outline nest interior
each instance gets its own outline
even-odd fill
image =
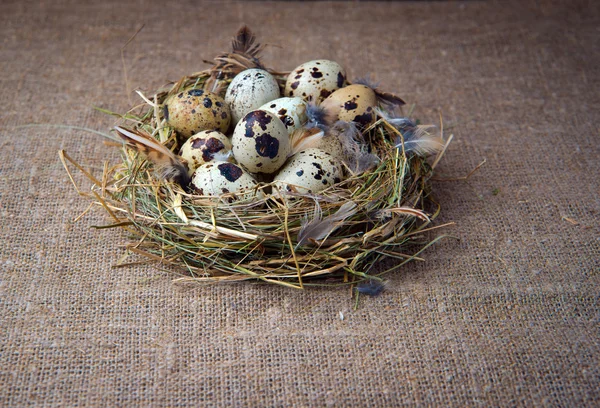
[[[182,274],[177,281],[226,282],[257,280],[298,288],[315,285],[343,285],[382,280],[382,276],[419,257],[421,252],[442,237],[431,238],[427,231],[441,227],[431,224],[441,209],[431,196],[430,178],[448,143],[433,159],[421,154],[409,154],[398,141],[404,138],[403,132],[382,114],[375,123],[361,132],[370,149],[379,159],[373,167],[363,172],[348,171],[347,179],[316,194],[284,193],[268,182],[260,184],[265,198],[233,200],[230,193],[216,199],[195,195],[157,176],[153,164],[143,155],[122,145],[122,162],[112,165],[106,163],[100,176],[93,175],[62,150],[60,156],[74,184],[72,169],[77,167],[92,183],[92,188],[87,190],[76,187],[81,194],[106,211],[112,222],[102,228],[124,228],[131,238],[125,255],[137,254],[162,264],[175,266]],[[166,98],[184,89],[197,88],[214,90],[222,95],[233,76],[247,68],[264,68],[273,73],[283,89],[287,74],[263,67],[259,58],[260,46],[248,30],[242,29],[233,40],[233,51],[216,56],[212,68],[186,76],[149,96],[138,92],[145,102],[124,114],[113,113],[124,123],[146,133],[171,149],[178,148],[177,135],[166,123],[161,107]],[[391,267],[381,268],[378,264],[385,259],[395,259]],[[129,261],[124,256],[117,265],[126,265]]]

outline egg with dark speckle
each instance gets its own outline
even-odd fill
[[[225,96],[225,100],[229,107],[235,124],[247,113],[258,108],[264,104],[280,97],[280,89],[276,79],[268,71],[253,68],[244,70],[235,76],[228,87]]]
[[[341,181],[342,179],[342,169],[338,160],[328,153],[316,148],[310,148],[296,154],[291,158],[275,177],[274,182],[278,186],[284,191],[302,193],[317,193]]]
[[[219,96],[213,93],[199,89],[188,89],[168,97],[163,106],[163,110],[165,118],[169,126],[172,126],[179,136],[186,139],[199,132],[206,130],[211,130],[215,129],[225,133],[230,125],[231,117],[229,108],[223,99]]]
[[[275,114],[283,123],[290,134],[295,130],[301,128],[307,121],[306,109],[307,105],[305,101],[297,97],[284,97],[269,102],[260,107],[259,109]]]
[[[209,130],[200,132],[190,137],[182,146],[179,154],[187,163],[190,174],[197,168],[206,163],[214,161],[227,161],[232,154],[232,146],[228,137],[219,131],[213,130]]]
[[[227,195],[228,201],[232,202],[236,199],[249,198],[254,197],[263,198],[264,196],[261,190],[257,190],[258,183],[253,177],[237,165],[229,162],[211,162],[198,167],[192,176],[192,189],[195,194],[203,196],[216,196]]]
[[[278,117],[271,113],[261,110],[256,110],[248,113],[239,121],[234,130],[232,140],[234,159],[252,173],[263,173],[270,174],[275,172],[283,165],[291,151],[291,145],[288,133],[284,125]]]
[[[318,104],[328,97],[334,91],[346,85],[346,75],[344,70],[338,63],[328,60],[314,60],[302,64],[290,73],[287,79],[284,94],[284,96],[295,97],[299,97],[307,101],[311,101]]]
[[[352,121],[365,127],[373,123],[376,119],[375,109],[377,105],[377,97],[375,93],[371,88],[364,85],[354,84],[342,88],[335,91],[321,103],[321,107],[339,120],[350,122]]]

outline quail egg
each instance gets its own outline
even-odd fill
[[[330,115],[337,116],[337,120],[342,120],[348,122],[352,121],[365,127],[373,123],[376,119],[376,115],[374,109],[377,105],[377,97],[375,93],[371,88],[364,85],[354,84],[342,88],[335,91],[319,105],[326,110]]]
[[[327,132],[323,138],[321,138],[315,148],[322,150],[330,154],[337,160],[342,161],[346,161],[346,157],[343,146],[337,133]]]
[[[231,155],[232,146],[228,137],[219,131],[213,130],[209,130],[200,132],[190,137],[182,146],[179,155],[187,162],[190,175],[194,172],[195,169],[206,163],[214,161],[227,161]]]
[[[291,145],[288,133],[284,125],[278,117],[271,113],[261,110],[256,110],[248,113],[239,121],[234,130],[232,138],[233,152],[235,159],[249,171],[253,173],[265,173],[270,174],[275,172],[283,165],[291,151]]]
[[[299,97],[284,97],[269,102],[260,107],[259,109],[275,114],[283,123],[290,134],[295,130],[301,128],[308,120],[306,113],[307,103]]]
[[[294,96],[299,97],[307,101],[311,101],[318,104],[326,98],[334,91],[342,87],[346,84],[346,75],[344,70],[337,62],[326,60],[314,60],[300,65],[293,71],[289,75],[287,79],[284,94],[286,96]]]
[[[230,203],[234,198],[246,198],[255,196],[258,198],[264,198],[262,191],[256,189],[258,183],[254,178],[237,165],[229,162],[213,162],[204,164],[196,169],[192,176],[192,189],[195,194],[206,196],[218,196],[231,193],[235,196],[229,198]]]
[[[328,153],[316,148],[310,148],[296,154],[291,159],[279,172],[273,181],[285,191],[291,192],[306,193],[315,193],[323,190],[342,180],[342,170],[337,159]]]
[[[253,68],[242,71],[234,77],[227,89],[225,99],[230,108],[234,123],[236,123],[247,113],[258,108],[264,104],[280,97],[280,89],[276,79],[268,71]]]
[[[180,137],[186,139],[190,137],[194,134],[202,131],[216,129],[222,132],[226,132],[230,125],[231,117],[229,108],[223,99],[219,96],[213,93],[199,89],[188,89],[173,95],[166,100],[163,106],[164,115],[168,124],[173,127]]]

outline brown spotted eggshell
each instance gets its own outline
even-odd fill
[[[364,127],[373,123],[376,119],[376,115],[374,110],[377,105],[377,97],[374,91],[365,85],[355,84],[334,91],[331,95],[322,102],[321,107],[333,115],[337,116],[337,119],[349,122],[354,122]]]
[[[291,151],[291,145],[288,133],[284,125],[278,117],[271,113],[261,110],[256,110],[248,113],[239,121],[234,130],[232,138],[233,152],[236,161],[252,173],[265,173],[270,174],[275,172],[283,165]]]
[[[295,130],[301,128],[308,120],[306,113],[307,103],[299,97],[284,97],[269,102],[260,107],[259,109],[275,114],[283,123],[290,134]]]
[[[258,108],[264,104],[280,97],[280,89],[276,79],[268,71],[253,68],[244,70],[235,76],[228,87],[225,96],[225,101],[229,106],[235,124],[247,113]]]
[[[229,127],[231,119],[229,108],[223,99],[219,96],[213,93],[199,89],[188,89],[173,95],[166,100],[163,106],[165,118],[168,124],[173,127],[180,137],[186,139],[199,132],[206,130],[211,130],[215,129],[225,133]]]
[[[235,197],[229,197],[231,202],[235,198],[248,198],[252,197],[263,198],[264,196],[261,190],[256,190],[257,182],[254,178],[237,165],[227,162],[212,162],[203,165],[196,169],[192,176],[192,188],[195,194],[206,196],[220,196],[226,194],[233,193]]]
[[[280,171],[276,176],[274,181],[283,191],[303,193],[316,193],[342,181],[342,169],[337,160],[330,154],[319,149],[314,148],[310,148],[296,154],[291,159]]]
[[[200,132],[190,137],[182,146],[179,154],[187,163],[190,175],[197,168],[206,163],[214,161],[227,161],[231,155],[232,146],[228,137],[219,131],[213,130],[209,130]]]
[[[314,60],[302,64],[289,74],[286,83],[284,95],[291,97],[299,97],[307,101],[311,101],[318,104],[326,98],[333,92],[346,84],[346,75],[344,70],[338,63],[328,60]]]

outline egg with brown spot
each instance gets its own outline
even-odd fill
[[[197,168],[206,163],[214,161],[227,161],[232,155],[232,146],[228,137],[219,131],[213,130],[209,130],[200,132],[190,137],[182,146],[179,154],[188,164],[189,173],[192,174]]]
[[[228,162],[216,162],[207,163],[197,168],[192,176],[192,189],[194,194],[204,196],[218,196],[227,195],[229,201],[254,197],[259,198],[265,197],[261,190],[257,190],[258,182],[238,165]]]
[[[314,147],[318,149],[322,150],[332,155],[336,159],[340,161],[346,161],[347,159],[341,142],[337,135],[337,134],[326,133],[324,137],[320,139]]]
[[[342,179],[342,169],[338,160],[328,153],[322,150],[314,148],[310,148],[298,153],[291,158],[275,177],[274,182],[282,191],[302,193],[317,193],[341,181]]]
[[[289,134],[290,134],[295,130],[301,128],[308,120],[306,113],[307,103],[299,97],[283,97],[269,102],[260,107],[259,109],[275,114],[284,124]]]
[[[283,165],[291,151],[291,145],[288,133],[284,125],[278,117],[271,113],[261,110],[256,110],[248,113],[239,121],[234,130],[232,138],[233,152],[236,161],[242,165],[252,173],[263,173],[270,174],[275,172]]]
[[[336,90],[346,85],[346,75],[344,69],[336,62],[322,59],[310,61],[300,65],[290,73],[287,79],[284,94],[284,96],[293,97],[299,97],[306,101],[311,101],[318,104],[328,97],[332,93]]]
[[[264,104],[280,97],[280,89],[276,79],[268,72],[264,70],[253,68],[244,70],[235,76],[228,87],[226,92],[225,99],[230,109],[235,124],[247,113],[258,108]]]
[[[167,98],[163,106],[163,111],[168,125],[173,127],[179,136],[186,139],[199,132],[206,130],[211,130],[215,129],[225,133],[229,127],[231,120],[230,110],[223,98],[213,93],[199,89],[194,88],[182,91]]]
[[[364,85],[354,84],[337,90],[321,103],[321,107],[325,109],[330,115],[337,117],[338,120],[342,120],[348,122],[354,122],[364,127],[373,123],[376,119],[375,109],[377,105],[377,97],[375,93],[371,88]]]

